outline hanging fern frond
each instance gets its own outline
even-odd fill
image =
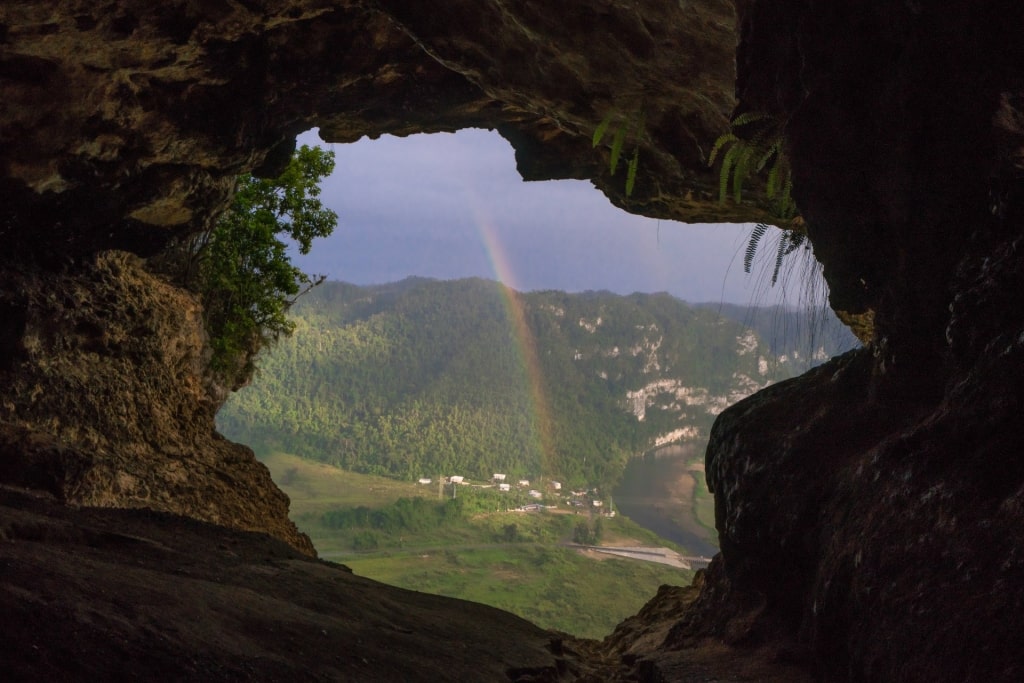
[[[625,140],[627,132],[626,126],[624,125],[616,130],[611,147],[611,153],[609,165],[611,174],[614,175],[617,169],[619,159]]]
[[[635,141],[632,155],[627,165],[627,175],[625,189],[625,193],[627,197],[631,196],[636,182],[639,160],[640,138],[643,132],[645,120],[645,115],[642,109],[639,114],[619,124],[615,129],[610,148],[609,171],[613,176],[617,171],[627,139],[631,137]],[[613,121],[613,114],[608,114],[598,125],[592,137],[592,147],[597,147],[605,137],[610,128]]]
[[[761,112],[744,112],[733,119],[730,130],[716,140],[709,155],[708,163],[712,166],[721,155],[719,194],[720,202],[725,202],[729,194],[736,203],[741,203],[743,186],[749,176],[767,173],[766,195],[770,201],[771,213],[781,221],[790,221],[797,215],[796,206],[791,196],[791,176],[789,163],[785,153],[784,126],[768,114]],[[752,131],[747,131],[742,138],[736,132],[738,128],[756,124],[760,127]]]
[[[634,154],[630,160],[627,171],[625,191],[627,197],[631,196],[636,179],[639,161],[639,145],[634,150]]]
[[[597,147],[600,143],[609,127],[611,123],[612,117],[610,113],[601,121],[594,133],[592,139],[592,147]]]
[[[749,111],[740,114],[731,121],[732,128],[745,125],[749,123],[771,119],[772,117],[768,114],[764,112],[753,111]]]
[[[807,237],[805,233],[790,230],[786,232],[786,238],[788,242],[785,253],[785,255],[789,255],[801,247],[806,245]]]
[[[770,200],[774,198],[778,188],[779,167],[775,165],[770,168],[767,176],[766,189],[766,194]]]
[[[708,162],[709,166],[713,165],[716,158],[721,149],[727,144],[736,142],[740,139],[734,134],[730,132],[722,135],[717,139],[713,146],[709,155]]]
[[[742,152],[742,145],[734,144],[727,149],[723,159],[720,174],[719,197],[720,202],[724,203],[728,194],[729,181],[732,176],[732,171]]]
[[[778,246],[776,252],[776,256],[771,279],[771,286],[774,286],[777,282],[778,276],[781,269],[784,257],[787,253],[788,235],[784,234],[779,240]]]
[[[754,256],[757,250],[758,244],[766,233],[769,226],[764,223],[758,223],[751,233],[744,256],[744,272],[750,275]]]

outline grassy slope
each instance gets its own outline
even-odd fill
[[[698,523],[708,531],[708,537],[711,542],[717,542],[717,532],[715,528],[715,519],[714,496],[708,489],[703,459],[690,465],[696,481],[694,496],[693,514]]]
[[[658,564],[620,559],[597,559],[560,544],[571,538],[573,526],[582,518],[573,514],[500,512],[479,515],[457,528],[444,527],[419,536],[405,535],[399,539],[383,537],[378,551],[358,553],[351,550],[351,532],[332,530],[319,523],[320,514],[334,507],[381,507],[401,497],[422,496],[437,498],[437,488],[353,473],[286,454],[274,454],[263,458],[276,480],[292,499],[292,516],[303,531],[309,533],[322,557],[346,563],[358,574],[401,587],[471,600],[508,610],[543,626],[586,637],[600,638],[608,634],[624,618],[636,613],[662,584],[688,585],[693,573]],[[672,545],[623,518],[605,519],[605,544]],[[509,543],[503,540],[503,528],[515,523],[518,541]]]

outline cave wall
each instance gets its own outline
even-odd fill
[[[350,142],[365,136],[458,130],[467,127],[497,128],[514,143],[521,172],[529,179],[592,178],[617,203],[648,215],[692,221],[737,220],[761,215],[756,206],[718,205],[716,176],[704,164],[711,144],[726,124],[733,106],[733,7],[724,0],[646,3],[642,13],[634,4],[614,0],[562,3],[558,9],[532,2],[367,2],[312,0],[228,2],[118,0],[104,5],[71,0],[45,4],[15,0],[0,7],[0,96],[5,104],[0,140],[0,166],[3,170],[3,234],[22,242],[61,244],[61,251],[121,248],[140,253],[158,249],[170,234],[193,227],[222,207],[237,173],[261,166],[298,133],[318,125],[327,141]],[[623,197],[623,179],[607,176],[607,147],[592,150],[589,137],[607,113],[630,117],[644,111],[646,126],[639,138],[645,162],[632,199]]]
[[[1024,16],[1021,7],[1002,4],[862,2],[836,4],[739,2],[738,109],[770,112],[786,121],[797,200],[829,283],[833,308],[874,313],[874,344],[747,399],[720,415],[706,456],[722,550],[707,594],[727,597],[693,613],[670,637],[678,647],[707,632],[767,644],[801,658],[826,680],[1019,680],[1024,673],[1024,575],[1021,564],[1024,476],[1020,455],[1024,308],[1021,304],[1020,93],[1024,56],[1016,30]],[[722,611],[736,616],[723,624]]]
[[[256,461],[250,448],[229,442],[214,431],[214,416],[227,392],[206,369],[209,351],[198,298],[148,273],[141,258],[125,252],[105,251],[56,273],[37,268],[12,266],[0,274],[0,310],[4,310],[5,345],[0,373],[5,383],[0,408],[0,481],[47,492],[65,503],[90,506],[158,509],[241,529],[270,533],[309,555],[315,554],[310,540],[288,519],[288,499],[272,482],[268,469]]]
[[[209,376],[195,300],[147,271],[145,260],[174,236],[207,224],[227,202],[233,177],[243,170],[271,173],[296,133],[317,125],[326,141],[480,127],[494,128],[512,142],[524,179],[589,178],[614,203],[636,213],[696,223],[764,219],[763,201],[718,205],[716,172],[706,168],[706,154],[734,111],[764,111],[784,121],[798,202],[838,311],[874,316],[872,344],[794,380],[765,390],[721,414],[707,456],[722,551],[687,602],[644,611],[675,621],[653,647],[620,632],[615,647],[653,677],[662,656],[713,638],[742,651],[764,649],[827,680],[1019,680],[1023,673],[1024,472],[1019,455],[1024,329],[1021,190],[1024,45],[1016,36],[1024,9],[1010,2],[746,0],[544,3],[519,0],[170,2],[61,0],[47,5],[15,0],[0,7],[0,238],[0,478],[76,503],[156,507],[242,528],[269,531],[309,553],[308,542],[286,521],[286,501],[248,451],[217,437],[212,420],[224,392]],[[607,170],[608,149],[589,143],[595,127],[609,112],[628,120],[642,109],[641,172],[633,198]]]

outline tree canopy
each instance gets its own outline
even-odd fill
[[[295,151],[285,171],[275,179],[261,179],[248,174],[240,176],[232,205],[208,233],[199,236],[191,245],[197,265],[196,285],[203,299],[206,325],[213,351],[212,365],[216,369],[246,371],[251,368],[252,356],[263,346],[293,332],[294,324],[287,316],[287,311],[299,296],[321,282],[324,278],[311,276],[294,266],[289,259],[287,239],[293,241],[302,255],[308,253],[315,238],[329,236],[337,225],[337,215],[320,202],[320,183],[334,168],[334,152],[304,145]]]
[[[605,292],[573,294],[553,291],[518,294],[497,283],[474,279],[449,281],[413,280],[369,287],[327,282],[290,311],[297,332],[261,358],[258,382],[232,397],[217,416],[224,435],[249,444],[260,452],[283,450],[355,471],[413,479],[455,474],[487,480],[496,472],[519,478],[551,477],[568,485],[612,485],[629,457],[648,449],[657,437],[688,426],[706,435],[715,416],[708,409],[713,397],[727,398],[757,382],[784,378],[804,369],[793,355],[809,356],[801,340],[781,339],[746,352],[744,326],[705,308],[694,307],[665,294],[620,296]],[[798,317],[794,312],[761,313],[723,306],[723,313],[770,330],[778,316]],[[651,395],[642,422],[633,414],[627,393],[666,380],[664,393]],[[514,300],[529,335],[519,334],[509,307]],[[674,382],[690,387],[691,395],[676,396]],[[527,364],[523,348],[531,344],[535,366]],[[762,375],[760,356],[770,365]],[[829,354],[842,349],[828,343]]]

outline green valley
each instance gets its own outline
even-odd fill
[[[664,548],[681,556],[698,556],[714,544],[712,499],[704,483],[701,457],[712,421],[724,407],[770,383],[802,372],[810,363],[844,349],[842,336],[821,335],[812,342],[795,334],[797,314],[781,309],[693,306],[665,294],[619,296],[606,292],[516,292],[497,283],[478,279],[447,281],[412,279],[373,288],[327,282],[292,307],[295,334],[261,355],[254,384],[233,395],[217,417],[220,430],[228,437],[252,446],[292,501],[291,516],[325,559],[342,562],[359,574],[407,588],[478,601],[512,611],[540,625],[587,637],[602,637],[651,598],[661,584],[689,584],[691,569],[618,557],[576,545]],[[671,447],[687,454],[684,463],[655,460],[668,508],[657,514],[685,530],[678,547],[617,513],[612,493],[637,456]],[[650,492],[631,466],[627,506],[643,505]]]
[[[345,564],[358,574],[401,587],[476,601],[511,611],[542,626],[585,637],[602,638],[624,618],[635,613],[663,584],[687,585],[694,572],[661,564],[611,557],[571,546],[574,527],[584,520],[591,524],[589,514],[576,515],[564,508],[559,512],[465,511],[438,525],[427,519],[435,509],[452,505],[450,497],[439,501],[436,488],[344,471],[332,466],[276,452],[263,457],[273,475],[292,500],[292,515],[301,529],[310,534],[322,558]],[[340,528],[331,523],[332,514],[362,508],[385,513],[405,506],[401,501],[417,501],[421,516],[408,518],[412,527],[367,524]],[[602,543],[615,545],[672,546],[623,516],[602,519]],[[372,549],[360,544],[360,538],[372,537]],[[461,487],[458,496],[473,496],[471,488]]]
[[[258,452],[281,450],[353,471],[407,479],[459,475],[488,480],[493,472],[526,479],[552,478],[573,486],[613,486],[629,457],[667,443],[702,442],[719,410],[771,382],[804,371],[808,357],[824,358],[839,350],[838,344],[803,349],[799,340],[770,344],[729,316],[754,318],[742,310],[718,311],[689,305],[666,294],[618,296],[607,292],[568,293],[553,291],[520,294],[498,283],[476,279],[445,281],[413,279],[372,288],[327,282],[291,309],[297,331],[259,359],[259,372],[253,384],[232,397],[218,415],[218,426],[227,437],[252,445]]]

